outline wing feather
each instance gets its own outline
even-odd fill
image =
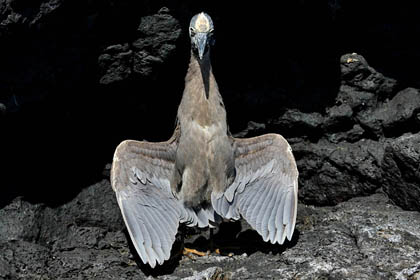
[[[160,230],[160,231],[164,233],[165,234],[161,236],[162,238],[162,249],[166,256],[167,253],[169,248],[169,254],[173,242],[175,238],[174,237],[176,234],[176,225],[170,223],[168,219],[162,215],[159,211],[154,211],[154,213],[153,213],[155,221],[157,221],[158,226]]]
[[[122,207],[120,206],[125,223],[131,225],[130,227],[127,227],[128,230],[134,245],[140,257],[144,263],[148,263],[149,257],[145,249],[144,242],[144,238],[136,217],[134,216],[132,211],[131,210],[127,211],[127,204],[119,204],[123,206]]]
[[[261,235],[265,241],[282,244],[286,236],[290,241],[294,230],[296,218],[298,179],[298,173],[295,161],[290,146],[284,138],[277,134],[267,134],[262,136],[245,139],[233,139],[236,145],[235,158],[236,177],[232,185],[228,187],[230,197],[234,194],[232,202],[225,204],[226,196],[217,197],[212,195],[212,203],[217,213],[226,219],[226,213],[235,213],[235,211],[247,220],[250,225]]]
[[[176,132],[168,142],[155,143],[127,140],[121,143],[115,151],[111,174],[111,182],[114,190],[127,228],[137,252],[144,263],[149,263],[152,268],[157,264],[161,264],[170,257],[170,253],[180,222],[186,222],[190,224],[196,224],[198,219],[197,215],[191,213],[192,209],[188,209],[173,196],[170,185],[170,179],[173,173],[177,142]]]
[[[277,230],[276,238],[277,242],[281,244],[284,241],[283,236],[284,231],[283,216],[283,211],[285,203],[286,197],[285,193],[283,191],[281,195],[281,200],[279,205],[277,209],[276,221],[275,223]]]
[[[269,199],[268,199],[266,208],[261,218],[260,217],[261,223],[261,228],[262,236],[264,241],[268,241],[269,235],[270,226],[269,223],[269,219],[272,212],[273,212],[272,209],[274,209],[275,193],[277,189],[274,185],[270,185],[270,190],[268,195]]]
[[[283,224],[287,224],[288,222],[291,218],[292,207],[291,207],[293,203],[292,194],[289,190],[286,195],[285,203],[284,208],[283,217],[282,222],[283,220]]]
[[[249,206],[251,202],[255,197],[253,192],[247,191],[249,192],[244,192],[240,193],[241,195],[238,195],[237,199],[241,199],[240,200],[238,204],[239,209],[246,209],[246,211],[248,211],[250,207]],[[242,213],[242,214],[244,217],[246,213]],[[239,192],[237,193],[239,194]]]
[[[263,196],[262,194],[263,199],[261,202],[261,204],[255,216],[256,218],[256,223],[255,221],[257,231],[264,237],[263,226],[263,221],[264,215],[267,209],[269,200],[270,200],[270,196],[269,196],[271,189],[272,189],[270,185],[266,184],[265,186]]]
[[[146,228],[149,233],[151,240],[151,246],[154,250],[156,253],[158,257],[157,262],[159,263],[163,262],[164,256],[165,258],[162,248],[165,245],[163,241],[160,236],[162,233],[162,236],[168,233],[163,228],[162,230],[160,222],[156,217],[150,207],[144,207],[145,215],[147,219],[144,223],[144,224]]]
[[[289,215],[287,219],[289,221],[293,221],[293,223],[292,224],[288,224],[287,234],[287,238],[290,240],[291,240],[295,225],[296,219],[297,201],[297,195],[296,195],[291,192],[289,193],[290,199],[290,201],[292,201],[291,205],[290,203],[290,208]]]
[[[255,195],[253,199],[251,199],[251,201],[249,205],[249,209],[246,209],[246,216],[244,217],[250,217],[246,220],[249,220],[250,225],[256,229],[256,218],[257,220],[256,214],[258,213],[258,209],[262,200],[264,199],[264,193],[265,189],[261,189],[263,190],[261,192],[255,191],[255,187],[254,189],[254,193]],[[262,185],[265,182],[261,182]]]
[[[269,233],[269,239],[273,245],[275,243],[275,239],[277,230],[276,225],[276,221],[277,211],[271,211],[270,214],[269,223],[268,221]],[[281,200],[281,196],[282,190],[281,188],[275,188],[275,192],[273,196],[275,199],[274,198],[272,209],[276,209],[277,205],[279,204]]]

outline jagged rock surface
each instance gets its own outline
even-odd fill
[[[332,207],[320,207],[299,205],[297,227],[292,241],[282,246],[265,243],[244,221],[231,224],[224,224],[214,236],[214,241],[221,246],[222,255],[211,255],[203,257],[176,257],[154,270],[142,264],[125,231],[108,179],[85,189],[73,200],[57,208],[50,208],[40,204],[34,205],[18,198],[0,210],[0,279],[148,279],[152,276],[162,279],[275,279],[280,277],[286,279],[316,279],[327,277],[334,279],[416,279],[420,274],[420,233],[418,229],[420,212],[405,211],[393,205],[383,193],[352,199]],[[186,241],[187,245],[201,249],[209,244],[205,234],[192,234]],[[174,246],[173,255],[178,249]]]
[[[322,205],[333,205],[357,196],[362,196],[374,193],[376,189],[380,188],[382,180],[382,172],[381,165],[384,152],[383,143],[367,139],[363,139],[357,142],[351,143],[344,141],[337,144],[324,140],[320,140],[316,143],[308,143],[304,141],[292,145],[297,162],[300,175],[300,183],[299,198],[307,203]]]
[[[384,187],[388,195],[395,203],[408,210],[418,210],[420,206],[419,162],[418,139],[420,135],[420,91],[413,88],[401,88],[395,80],[387,78],[371,67],[360,54],[345,54],[341,59],[342,84],[337,95],[335,105],[327,108],[325,113],[304,113],[294,109],[286,110],[282,116],[268,121],[268,125],[264,126],[266,130],[279,132],[289,139],[295,155],[300,173],[299,199],[306,203],[320,205],[333,205],[354,197],[372,194],[378,189]],[[249,126],[240,136],[256,135],[254,126]],[[259,129],[258,133],[264,132]]]
[[[98,58],[98,64],[101,69],[102,77],[99,79],[100,83],[105,85],[129,79],[132,74],[138,74],[137,78],[146,77],[150,78],[153,74],[156,75],[159,66],[162,66],[175,51],[177,42],[181,34],[181,29],[178,20],[171,16],[167,8],[161,8],[157,14],[146,16],[142,18],[138,28],[138,38],[132,42],[108,46]]]
[[[419,201],[420,195],[420,133],[415,134],[405,134],[397,138],[386,147],[382,167],[385,172],[383,172],[384,180],[384,190],[396,203],[406,209],[420,211],[420,205]]]

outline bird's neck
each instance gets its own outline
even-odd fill
[[[208,126],[215,123],[221,124],[224,127],[226,127],[226,113],[224,107],[222,98],[219,92],[218,87],[212,72],[210,61],[208,54],[200,60],[192,53],[191,55],[191,59],[185,81],[185,87],[182,99],[178,111],[178,118],[181,124],[185,124],[193,120],[204,126]]]
[[[189,92],[203,96],[207,99],[211,96],[213,91],[217,88],[216,82],[213,75],[212,70],[209,51],[201,58],[203,59],[198,59],[192,52],[188,71],[186,77],[186,87],[191,87],[191,90]]]

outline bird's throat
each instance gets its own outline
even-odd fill
[[[200,67],[200,70],[206,98],[207,99],[209,98],[210,84],[209,80],[210,80],[211,65],[210,60],[209,54],[208,53],[203,56],[203,59],[197,59],[197,61]]]

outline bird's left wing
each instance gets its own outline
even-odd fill
[[[291,240],[295,225],[297,205],[298,179],[298,172],[291,148],[285,139],[277,134],[268,134],[257,137],[244,139],[234,138],[235,148],[235,162],[236,176],[234,181],[223,194],[212,194],[212,204],[217,213],[226,219],[239,219],[241,215],[262,236],[265,241],[282,244],[286,237]]]
[[[170,180],[174,167],[176,148],[177,142],[173,139],[166,142],[154,143],[129,140],[123,141],[117,148],[114,155],[111,173],[111,183],[116,194],[118,203],[124,220],[132,241],[140,257],[144,263],[149,263],[152,268],[157,263],[161,264],[170,257],[170,253],[178,228],[179,222],[188,222],[192,219],[190,214],[174,196],[171,191]]]

